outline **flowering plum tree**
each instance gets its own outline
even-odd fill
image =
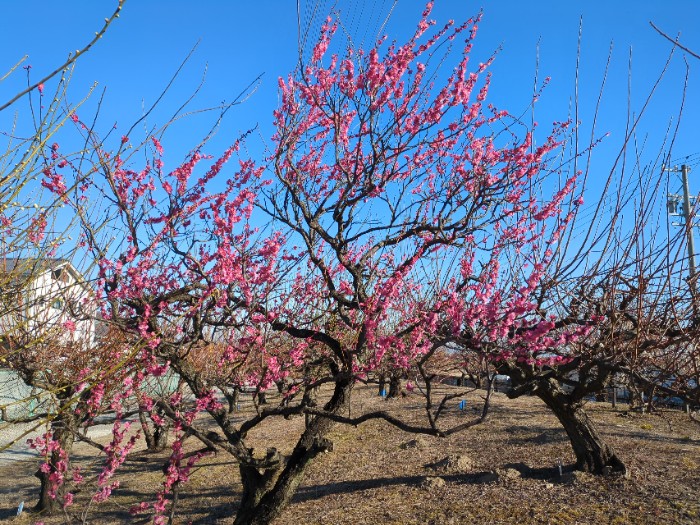
[[[72,504],[73,495],[68,489],[71,483],[78,484],[84,480],[79,468],[71,467],[71,455],[74,443],[80,440],[94,445],[103,452],[107,448],[94,442],[86,435],[87,429],[93,425],[95,417],[104,413],[111,408],[116,409],[118,419],[125,400],[120,397],[122,382],[129,374],[128,367],[110,368],[116,354],[130,350],[122,345],[115,345],[114,339],[106,336],[95,342],[75,341],[61,344],[56,342],[34,345],[31,351],[27,350],[10,358],[9,363],[28,385],[42,390],[50,400],[45,401],[46,411],[40,414],[46,422],[46,433],[30,440],[30,446],[38,452],[42,461],[36,475],[42,484],[35,510],[49,515]]]
[[[570,440],[576,460],[576,468],[598,474],[627,471],[624,463],[596,430],[584,408],[586,400],[604,391],[614,378],[631,378],[652,389],[687,397],[698,391],[690,370],[697,369],[697,354],[691,341],[698,335],[693,304],[694,283],[682,280],[685,269],[685,232],[669,233],[665,203],[661,198],[668,183],[660,166],[664,155],[654,152],[649,166],[639,167],[645,150],[641,147],[627,163],[627,143],[633,141],[643,110],[623,137],[618,158],[586,218],[575,217],[547,264],[546,278],[540,279],[527,299],[532,302],[527,315],[539,317],[542,324],[516,322],[507,332],[494,331],[489,323],[480,322],[466,327],[459,339],[467,357],[484,356],[511,379],[510,398],[529,393],[540,398],[560,421]],[[518,253],[508,256],[511,272],[518,272],[521,265]],[[532,339],[546,325],[548,333],[534,344]],[[569,338],[574,326],[579,327],[579,337]],[[645,104],[646,108],[653,93],[653,88]],[[510,315],[507,307],[500,315]]]
[[[96,44],[119,15],[124,0],[117,0],[115,9],[87,45],[69,54],[65,63],[36,80],[26,56],[7,69],[4,80],[26,71],[26,88],[14,92],[0,91],[0,116],[2,120],[3,150],[0,156],[0,258],[0,368],[11,370],[2,378],[17,377],[33,390],[30,396],[8,402],[16,393],[4,394],[15,386],[0,384],[2,427],[20,421],[37,423],[32,432],[45,425],[46,433],[32,440],[32,447],[40,452],[43,462],[36,474],[42,484],[36,509],[49,514],[71,504],[72,496],[66,489],[69,478],[79,482],[80,472],[70,470],[70,456],[73,443],[108,403],[116,380],[128,373],[128,369],[101,367],[113,362],[119,352],[111,339],[102,338],[95,347],[93,304],[86,282],[65,283],[73,252],[68,240],[75,223],[61,213],[70,189],[53,170],[60,163],[58,142],[71,116],[83,103],[69,104],[67,95],[69,83],[76,61]],[[35,410],[22,413],[17,407],[37,405]],[[0,440],[0,451],[12,445],[11,440]]]
[[[287,505],[311,460],[333,446],[327,435],[336,423],[354,424],[378,418],[409,432],[445,435],[463,428],[443,428],[429,389],[425,389],[427,422],[419,427],[382,410],[349,415],[354,385],[387,364],[405,370],[438,354],[439,341],[456,337],[478,322],[526,347],[543,347],[552,337],[573,342],[591,328],[584,326],[556,327],[532,314],[536,305],[532,300],[567,222],[576,178],[549,177],[548,159],[568,125],[556,124],[553,134],[536,147],[533,133],[515,118],[485,102],[491,78],[485,73],[491,61],[471,67],[468,61],[479,18],[435,29],[429,3],[412,37],[402,46],[381,41],[371,50],[348,49],[343,55],[331,54],[335,24],[329,18],[308,63],[280,83],[281,105],[274,114],[274,149],[264,165],[241,156],[241,138],[213,162],[198,148],[181,164],[168,172],[160,140],[153,138],[150,163],[134,170],[127,161],[128,136],[116,152],[109,154],[86,126],[81,129],[91,143],[92,171],[61,169],[59,159],[50,175],[52,183],[75,176],[82,182],[69,200],[82,223],[85,247],[97,259],[104,318],[140,341],[137,354],[141,371],[129,386],[172,369],[185,381],[196,402],[188,404],[182,395],[152,402],[174,421],[175,441],[164,487],[155,504],[156,521],[164,520],[168,493],[184,481],[200,457],[214,449],[236,459],[244,488],[235,523],[269,523]],[[191,356],[209,347],[222,375],[238,369],[258,391],[287,380],[283,404],[258,408],[254,417],[238,422],[216,397],[217,376]],[[272,447],[261,453],[248,445],[247,433],[274,417],[304,415],[307,423],[291,454],[284,456]],[[88,202],[98,194],[110,220],[98,230]],[[205,447],[186,459],[181,446],[185,434],[196,437]],[[503,257],[515,250],[522,264],[518,272],[501,272]],[[442,66],[453,54],[458,56],[454,69],[445,73]],[[321,386],[330,394],[320,404],[312,394]],[[216,432],[202,428],[204,416],[217,426]],[[425,282],[440,267],[440,278]]]

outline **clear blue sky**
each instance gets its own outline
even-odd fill
[[[295,0],[226,1],[222,0],[128,0],[122,13],[101,42],[80,61],[70,92],[76,102],[94,81],[107,90],[100,120],[106,129],[114,123],[122,130],[139,116],[143,105],[152,104],[190,49],[199,41],[199,46],[180,79],[148,121],[151,126],[160,125],[194,91],[206,67],[206,82],[191,108],[201,108],[232,100],[255,77],[264,74],[258,90],[246,103],[232,111],[212,147],[223,148],[240,132],[258,123],[262,139],[270,137],[271,114],[277,103],[277,77],[293,69],[297,58],[297,6]],[[584,126],[590,126],[591,108],[597,95],[610,43],[614,44],[612,65],[598,131],[611,131],[610,146],[601,148],[597,161],[604,167],[624,126],[629,52],[632,48],[632,102],[636,111],[662,68],[671,46],[648,25],[651,20],[673,37],[680,32],[682,43],[700,54],[700,1],[696,0],[562,0],[555,2],[437,0],[434,16],[437,20],[464,19],[484,8],[484,15],[474,52],[478,61],[503,46],[492,69],[494,75],[490,101],[515,112],[525,108],[531,94],[538,40],[540,77],[553,77],[538,109],[540,124],[566,119],[573,90],[579,20],[583,16],[583,34],[580,89]],[[116,1],[60,1],[1,2],[0,65],[5,71],[26,53],[35,79],[65,59],[67,52],[83,46],[113,10]],[[683,53],[678,51],[641,127],[653,144],[677,112],[685,73]],[[700,59],[688,58],[691,69],[685,112],[672,157],[697,165],[700,158]],[[372,41],[381,22],[392,8],[391,0],[338,0],[345,27],[356,42]],[[167,159],[180,160],[206,131],[207,119],[196,117],[177,127],[167,138]],[[400,38],[413,28],[424,3],[411,0],[398,0],[386,29],[391,37]],[[322,15],[335,3],[330,0],[301,0],[302,29],[310,24],[314,37],[319,16],[309,18],[315,4]],[[20,74],[0,84],[2,102],[25,82]],[[690,183],[693,191],[700,191],[700,179]],[[700,178],[700,166],[696,166],[695,176]]]

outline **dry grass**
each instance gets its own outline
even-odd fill
[[[496,393],[490,421],[448,439],[410,436],[379,422],[370,422],[358,428],[338,427],[332,437],[336,448],[312,465],[292,504],[274,525],[331,524],[395,524],[506,523],[589,524],[700,523],[700,427],[677,410],[648,415],[625,413],[623,407],[613,411],[608,404],[589,403],[588,409],[601,432],[630,468],[631,478],[611,477],[603,478],[567,473],[560,477],[556,464],[560,459],[565,467],[574,461],[570,445],[557,421],[535,397],[511,401]],[[223,454],[204,460],[182,489],[176,523],[211,524],[230,523],[240,487],[236,464]],[[128,507],[151,498],[161,483],[160,470],[165,455],[151,456],[136,452],[119,475],[121,487],[107,503],[90,507],[84,517],[87,523],[148,523],[148,516],[129,516]],[[0,470],[0,518],[8,518],[18,523],[33,523],[37,517],[12,518],[19,501],[31,502],[36,498],[37,480],[31,476],[37,464],[20,462]],[[251,446],[275,446],[287,453],[303,427],[302,417],[289,421],[280,418],[251,434]],[[416,395],[387,402],[377,397],[373,388],[360,387],[355,398],[366,409],[377,405],[418,420],[422,409]],[[473,465],[469,469],[449,468],[436,471],[425,466],[451,456],[469,456]],[[473,410],[458,411],[457,400],[447,416],[454,422],[475,416]],[[75,461],[89,468],[90,450],[79,444]],[[76,511],[83,507],[89,492],[87,488],[76,496]],[[67,515],[44,520],[48,524],[68,522]],[[479,393],[467,400],[476,407]],[[400,446],[413,439],[416,446],[405,448]],[[425,482],[426,477],[441,477],[442,481]],[[500,476],[487,475],[496,469]],[[252,408],[246,403],[242,414]]]

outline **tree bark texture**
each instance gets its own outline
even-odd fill
[[[57,472],[59,463],[64,459],[66,463],[65,477],[69,471],[69,463],[75,436],[78,430],[79,416],[69,407],[61,407],[59,413],[52,422],[51,427],[52,439],[60,444],[60,450],[54,450],[46,460],[48,464],[48,472],[38,469],[35,475],[40,481],[40,491],[37,503],[33,510],[48,515],[52,515],[61,511],[63,507],[65,491],[65,481],[56,487],[52,486],[51,475]]]
[[[571,402],[557,386],[553,388],[538,388],[535,392],[538,397],[543,400],[556,416],[564,428],[571,443],[576,459],[575,469],[599,475],[614,472],[626,473],[626,467],[610,446],[606,444],[595,428],[592,422],[578,401]]]
[[[320,453],[332,450],[332,443],[326,438],[335,424],[327,418],[313,416],[290,456],[277,467],[262,471],[251,465],[241,465],[240,469],[243,485],[243,496],[234,523],[236,525],[266,525],[280,515],[295,493],[304,476],[305,469]],[[337,414],[346,410],[349,404],[352,384],[349,376],[337,379],[333,396],[324,407],[325,412]],[[271,458],[276,451],[268,449],[268,458]]]
[[[389,387],[389,391],[386,398],[398,398],[401,392],[401,377],[396,373],[392,373],[390,376]]]

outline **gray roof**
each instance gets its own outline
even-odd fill
[[[59,268],[71,263],[68,260],[60,258],[26,258],[2,257],[0,260],[0,273],[10,273],[18,270],[23,273],[32,272],[36,270],[51,270]]]
[[[80,282],[84,281],[82,276],[72,265],[67,259],[57,258],[30,258],[0,257],[0,280],[3,276],[9,277],[9,281],[4,284],[13,284],[17,285],[32,279],[33,276],[37,276],[46,272],[64,269],[68,271],[76,281]]]

